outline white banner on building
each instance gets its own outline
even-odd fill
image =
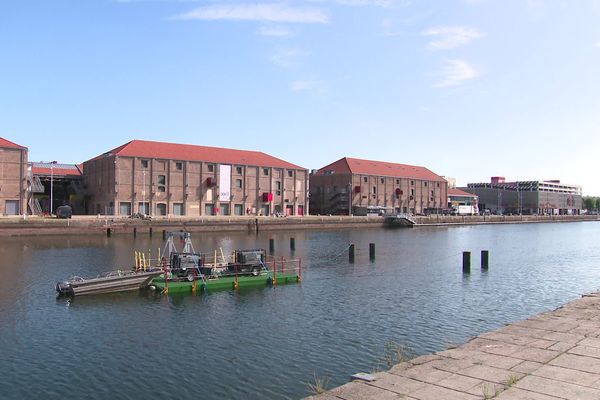
[[[231,191],[231,165],[219,165],[219,201],[226,202],[230,201]]]

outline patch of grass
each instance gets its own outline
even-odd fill
[[[386,369],[386,370],[391,368],[395,365],[404,362],[408,361],[413,358],[413,354],[409,347],[403,344],[399,344],[392,340],[390,340],[384,345],[383,354],[378,360],[378,364],[375,369],[376,370]]]
[[[505,388],[509,388],[519,381],[520,378],[517,375],[511,374],[507,379],[505,383]]]
[[[314,394],[321,394],[326,392],[327,390],[327,385],[330,379],[331,378],[325,377],[319,377],[315,372],[314,374],[314,378],[313,382],[308,383],[308,387],[311,393]]]

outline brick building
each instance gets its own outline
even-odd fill
[[[171,215],[199,216],[204,215],[270,215],[274,213],[289,215],[303,215],[308,212],[307,190],[308,182],[308,170],[261,152],[138,140],[134,140],[85,162],[83,168],[88,197],[87,202],[87,214],[104,214],[127,215],[138,213],[162,216]]]
[[[340,215],[389,212],[398,212],[420,214],[440,212],[447,207],[447,182],[441,177],[424,167],[378,161],[365,160],[345,157],[314,172],[310,178],[310,191],[311,213],[316,214],[341,214]]]
[[[0,215],[15,215],[26,214],[27,210],[27,165],[28,149],[0,137]]]

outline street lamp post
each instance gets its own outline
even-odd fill
[[[147,207],[145,201],[145,178],[146,172],[147,171],[143,170],[143,177],[142,196],[142,203],[144,210],[144,215],[147,215]]]
[[[51,172],[51,176],[50,195],[50,215],[53,215],[53,169],[55,164],[57,164],[57,161],[51,161],[50,166]]]

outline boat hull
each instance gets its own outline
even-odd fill
[[[204,291],[208,292],[224,290],[231,290],[236,289],[236,280],[235,276],[228,276],[211,279],[199,280],[195,281],[197,292]],[[156,287],[157,290],[164,290],[168,287],[168,293],[192,293],[194,286],[194,282],[190,282],[186,280],[169,280],[165,283],[164,275],[153,279],[151,285]],[[259,287],[273,286],[273,274],[270,272],[257,276],[237,276],[237,288]],[[295,283],[300,281],[299,275],[287,273],[277,273],[275,276],[276,285]]]
[[[123,272],[108,276],[88,279],[78,279],[65,282],[61,282],[56,285],[56,289],[59,294],[79,296],[83,295],[102,294],[138,290],[146,287],[151,283],[152,279],[163,273],[159,270],[153,271],[137,272],[131,271]]]

